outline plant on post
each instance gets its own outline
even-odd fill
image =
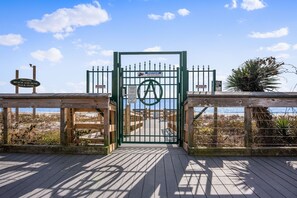
[[[268,57],[266,58],[258,58],[249,60],[245,62],[237,69],[233,69],[231,75],[227,79],[227,89],[235,91],[246,91],[257,92],[274,91],[278,86],[278,75],[282,73],[282,66],[285,64],[282,62],[277,62],[274,57]],[[276,136],[275,125],[272,119],[272,116],[267,107],[256,107],[252,109],[252,115],[256,122],[257,127],[261,136],[265,136],[267,138],[261,138],[261,142],[266,144],[270,144],[274,142],[273,138],[270,136]]]

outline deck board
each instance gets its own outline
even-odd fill
[[[242,167],[241,176],[241,177],[248,178],[256,184],[253,185],[257,186],[266,192],[271,197],[284,197],[280,192],[275,189],[275,182],[271,180],[267,179],[267,177],[264,173],[257,171],[257,167],[253,166],[253,168],[250,168],[252,160],[242,159],[238,160],[232,160],[232,163]]]
[[[290,168],[290,166],[294,167],[294,161],[290,161],[292,163],[288,163],[286,162],[290,160],[288,160],[285,158],[280,158],[277,160],[276,160],[273,158],[269,158],[269,161],[267,160],[262,161],[266,163],[266,164],[270,164],[272,166],[277,170],[281,172],[294,179],[296,181],[294,182],[297,186],[297,169]],[[297,161],[295,161],[295,162],[297,166]]]
[[[143,183],[144,182],[143,178],[145,175],[145,173],[144,173],[146,169],[147,157],[149,156],[145,155],[141,155],[139,161],[137,165],[137,168],[133,178],[133,182],[130,188],[128,196],[131,197],[140,197],[142,193]]]
[[[151,161],[151,163],[147,163],[146,166],[146,172],[145,174],[143,188],[142,193],[142,197],[150,197],[154,196],[155,183],[155,179],[156,163],[156,154],[152,154],[148,156],[148,161]]]
[[[265,171],[269,177],[273,180],[275,180],[278,184],[282,186],[293,194],[294,194],[295,197],[297,197],[297,192],[294,192],[296,187],[297,187],[297,181],[295,180],[291,177],[287,175],[278,169],[277,169],[270,165],[273,163],[266,163],[263,161],[263,157],[262,159],[257,158],[253,158],[253,162],[254,160],[257,164],[257,167],[262,171],[264,172]]]
[[[200,157],[188,156],[181,148],[163,145],[146,145],[124,146],[107,156],[95,155],[71,155],[0,153],[0,197],[187,197],[246,197],[250,198],[257,197],[297,197],[297,157],[291,157]]]
[[[158,162],[157,164],[156,162],[155,169],[155,175],[156,173],[155,181],[155,185],[154,183],[155,188],[154,197],[167,197],[166,176],[165,178],[165,167],[164,163],[163,154],[158,154],[157,153],[156,158]]]

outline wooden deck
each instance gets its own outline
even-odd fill
[[[143,126],[136,129],[129,133],[128,135],[124,136],[124,141],[127,142],[171,142],[169,143],[177,142],[177,134],[174,134],[167,126],[167,121],[164,121],[160,122],[159,120],[155,119],[148,119],[144,121],[143,122]]]
[[[177,148],[171,145],[165,145],[140,147],[136,145],[123,146],[112,154],[107,156],[89,155],[53,155],[0,153],[0,197],[171,197],[278,197],[297,197],[297,157],[275,157],[271,158],[257,157],[196,157],[188,156],[181,148]]]

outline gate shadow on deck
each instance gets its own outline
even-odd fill
[[[0,154],[0,194],[4,197],[84,197],[88,196],[93,197],[192,197],[197,196],[206,197],[284,197],[297,197],[297,158],[275,158],[219,157],[190,157],[180,148],[176,148],[171,145],[167,146],[141,147],[137,146],[122,147],[109,156],[83,155],[45,155],[23,154]]]

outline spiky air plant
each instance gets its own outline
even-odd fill
[[[278,76],[282,73],[282,66],[285,64],[282,62],[277,62],[274,57],[269,57],[265,58],[258,58],[249,60],[245,62],[237,69],[233,69],[231,75],[227,79],[227,89],[235,91],[245,91],[258,92],[273,91],[278,88],[279,82]],[[273,144],[276,139],[270,137],[276,136],[275,125],[272,119],[272,116],[270,112],[267,107],[256,107],[252,109],[253,118],[256,122],[256,125],[258,129],[259,135],[267,138],[261,138],[261,143],[269,144]]]

